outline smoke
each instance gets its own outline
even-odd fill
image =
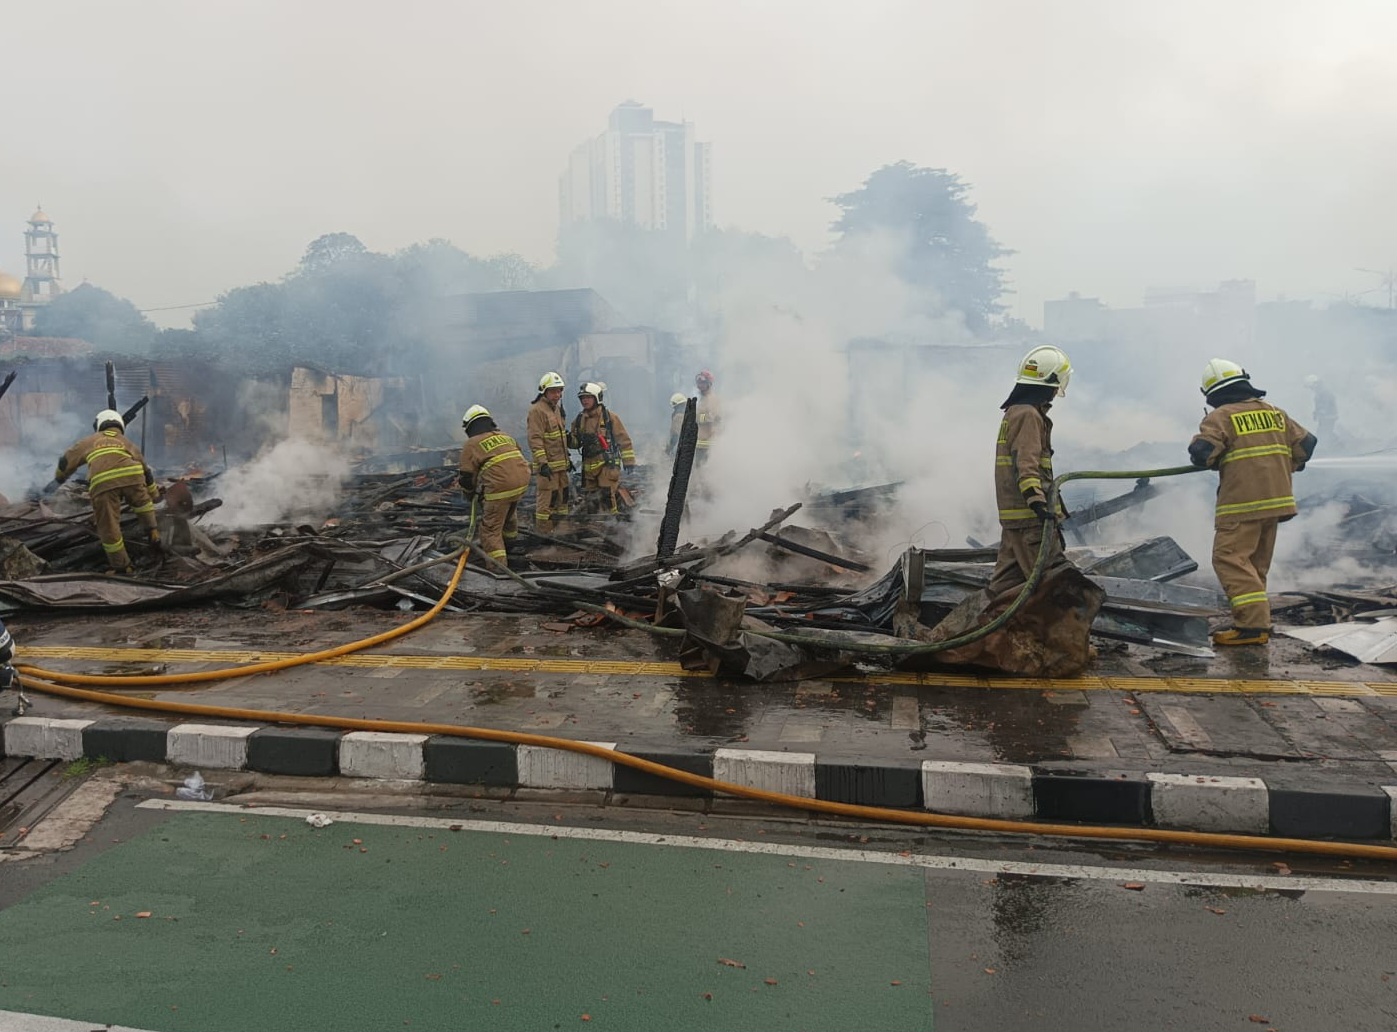
[[[209,525],[226,530],[248,529],[274,523],[319,522],[336,505],[349,474],[349,464],[345,457],[331,447],[299,438],[291,438],[279,442],[262,455],[230,470],[219,479],[215,489],[224,504],[206,517]]]

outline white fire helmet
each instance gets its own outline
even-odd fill
[[[1061,349],[1050,345],[1043,345],[1032,349],[1024,357],[1019,366],[1015,382],[1019,384],[1057,386],[1059,395],[1065,396],[1072,371],[1069,359]]]
[[[1238,364],[1227,359],[1215,358],[1207,363],[1203,373],[1200,390],[1206,397],[1224,387],[1240,382],[1249,380],[1248,373]]]
[[[586,382],[579,387],[578,396],[580,397],[590,395],[597,399],[600,403],[606,389],[606,384],[598,382]]]
[[[673,406],[683,405],[687,402],[687,398],[685,394],[677,392],[670,397],[670,404]]]
[[[110,409],[99,411],[94,419],[93,424],[93,430],[100,430],[104,424],[114,423],[119,431],[124,431],[124,422],[120,413]]]
[[[538,390],[541,393],[554,388],[565,388],[565,383],[562,377],[556,371],[551,371],[544,374],[539,381]]]
[[[462,425],[463,429],[468,427],[468,425],[478,418],[491,416],[484,406],[477,404],[467,409],[462,418]]]

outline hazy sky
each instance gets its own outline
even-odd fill
[[[993,234],[1019,253],[1009,260],[1016,314],[1038,325],[1042,301],[1074,289],[1125,306],[1153,286],[1208,286],[1223,278],[1256,278],[1261,298],[1363,291],[1379,284],[1353,268],[1397,265],[1397,6],[1392,0],[1160,0],[1033,0],[685,3],[651,0],[462,2],[56,0],[6,7],[0,18],[0,269],[21,273],[23,223],[40,200],[62,233],[63,272],[70,287],[86,278],[148,308],[206,301],[231,287],[284,274],[315,235],[344,229],[381,251],[440,235],[475,253],[515,250],[540,263],[550,260],[557,219],[557,178],[573,145],[602,130],[611,107],[629,97],[653,106],[660,118],[688,118],[713,145],[717,223],[789,237],[812,251],[828,242],[829,196],[855,187],[875,166],[902,159],[961,173]]]

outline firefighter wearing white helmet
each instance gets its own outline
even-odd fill
[[[59,458],[54,480],[61,484],[85,464],[88,468],[88,481],[96,528],[109,564],[109,573],[131,575],[135,573],[120,527],[121,510],[123,502],[136,514],[153,551],[158,554],[162,546],[153,507],[160,493],[152,472],[137,445],[124,436],[124,421],[118,412],[107,408],[99,412],[93,420],[94,433],[78,441]]]
[[[1317,375],[1311,374],[1305,377],[1305,385],[1313,394],[1313,420],[1319,436],[1329,439],[1334,435],[1338,416],[1338,404],[1335,395]]]
[[[459,483],[467,499],[480,504],[479,527],[480,546],[491,558],[503,563],[507,562],[506,542],[518,537],[517,516],[518,504],[529,483],[530,472],[517,443],[511,436],[500,431],[487,409],[480,405],[473,405],[463,415],[462,422],[467,438],[459,459]]]
[[[1269,640],[1271,618],[1266,585],[1279,523],[1293,518],[1297,513],[1292,484],[1293,472],[1303,469],[1316,447],[1317,439],[1282,410],[1262,400],[1266,392],[1254,387],[1246,370],[1227,359],[1211,359],[1204,370],[1201,387],[1210,408],[1187,451],[1194,466],[1216,469],[1219,475],[1212,560],[1215,573],[1228,597],[1234,626],[1213,632],[1212,641],[1219,646],[1263,645]]]
[[[671,396],[670,401],[672,409],[669,439],[665,449],[665,455],[671,455],[675,452],[683,425],[684,416],[688,399],[682,392],[676,392]]]
[[[604,402],[605,383],[589,382],[582,385],[578,393],[581,412],[575,417],[568,435],[568,446],[581,452],[583,500],[589,511],[615,515],[620,513],[622,469],[630,470],[637,464],[632,440],[619,415],[609,409]]]
[[[1063,537],[1055,523],[1067,516],[1059,500],[1055,512],[1048,510],[1048,489],[1053,478],[1052,421],[1047,414],[1055,398],[1065,391],[1072,369],[1066,354],[1055,346],[1040,346],[1027,353],[1019,364],[1014,387],[1000,408],[1004,411],[996,440],[995,481],[1001,539],[996,566],[986,590],[988,597],[986,616],[1009,605],[1025,584],[1037,560],[1044,533],[1052,534],[1044,580],[1072,564],[1065,558]]]
[[[551,533],[555,521],[565,516],[569,509],[569,484],[568,473],[572,467],[566,446],[566,415],[560,401],[566,384],[558,373],[549,371],[540,378],[538,394],[529,408],[526,422],[527,440],[530,451],[530,464],[536,474],[535,519],[537,530]]]

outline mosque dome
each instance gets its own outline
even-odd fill
[[[52,221],[40,207],[34,212],[29,221],[32,224],[52,224]]]

